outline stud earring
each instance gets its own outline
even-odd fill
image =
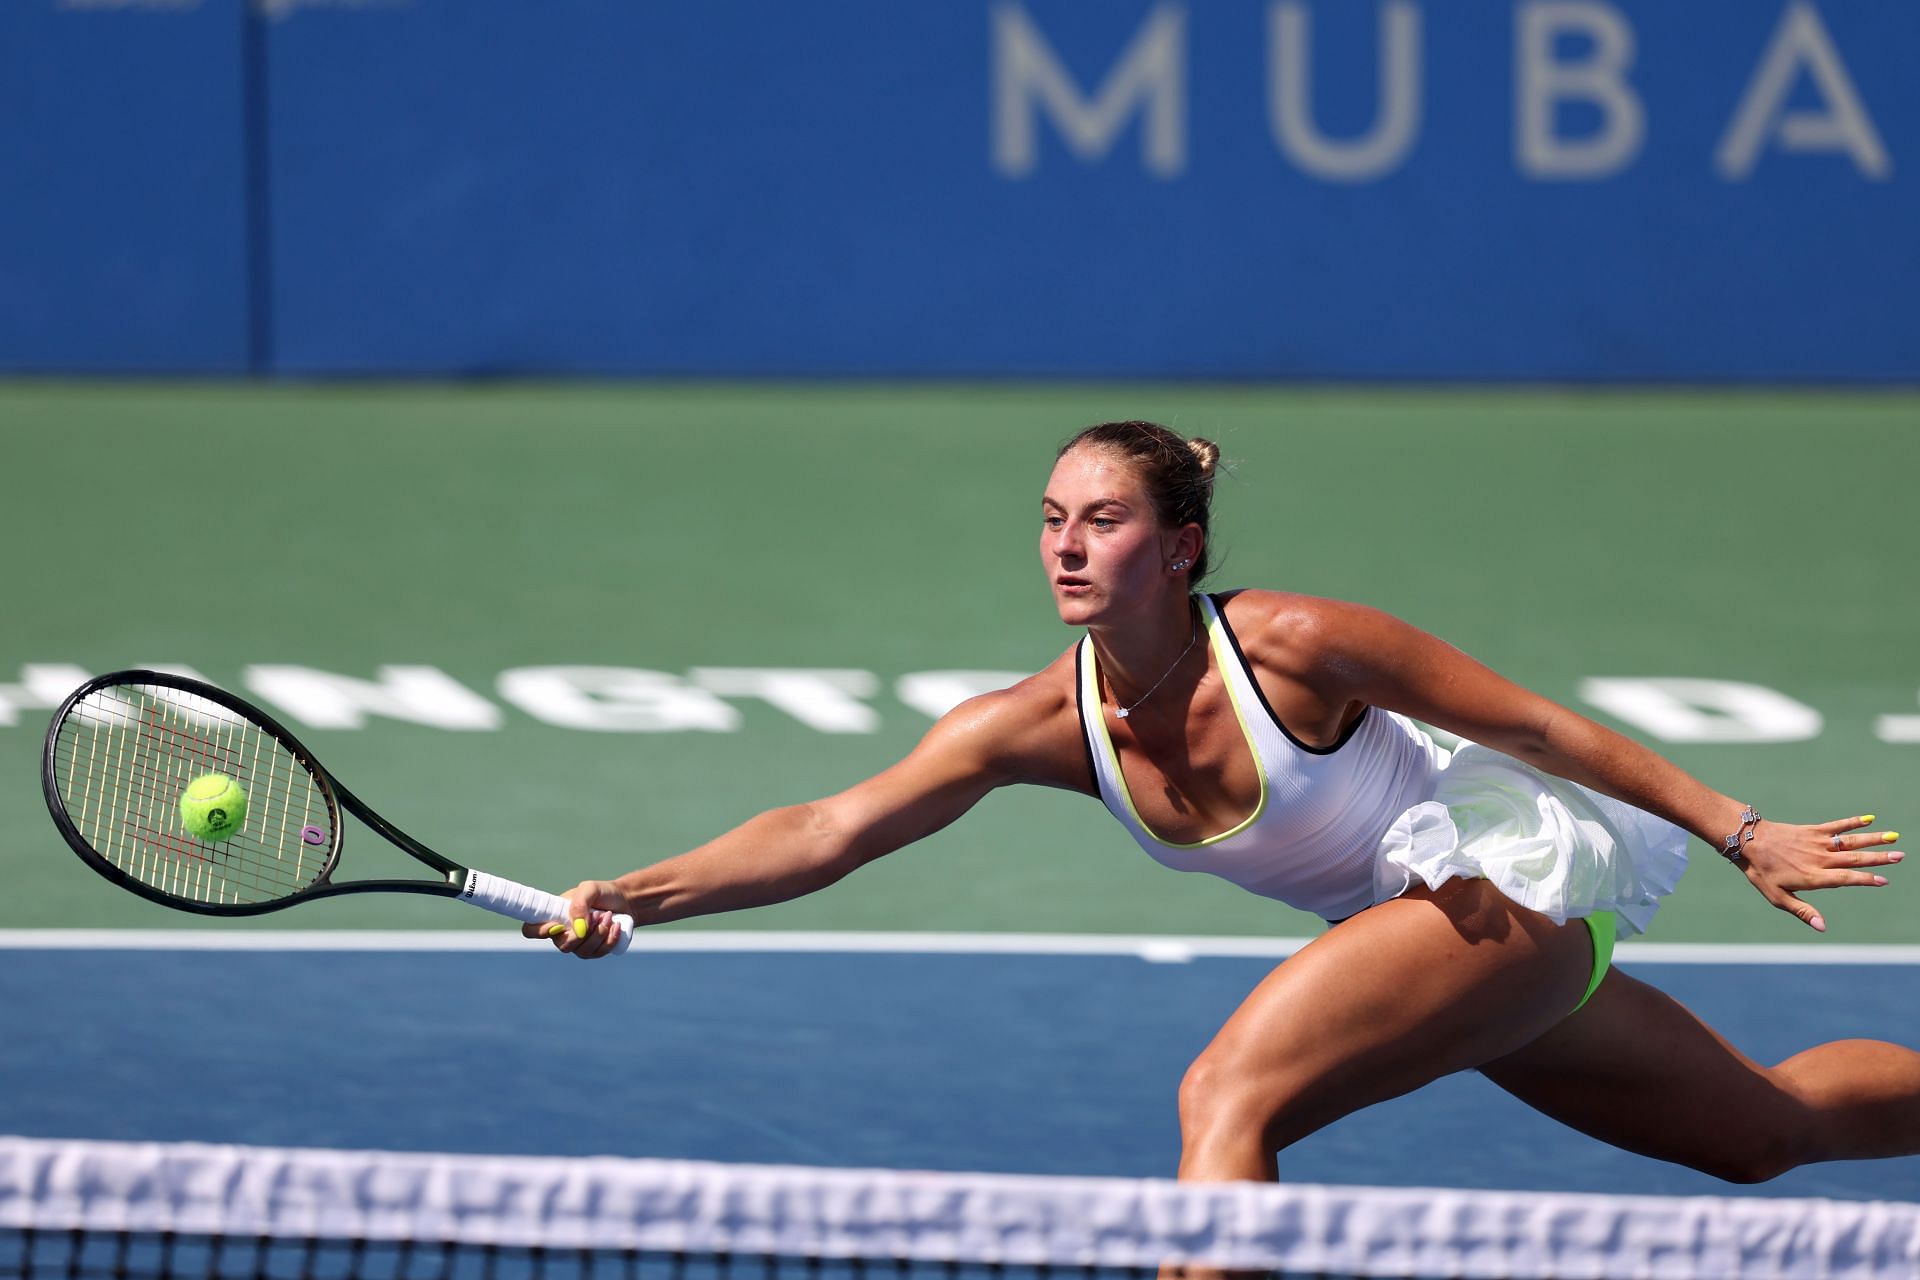
[[[1177,572],[1186,569],[1191,562],[1184,558],[1170,563],[1170,571]]]

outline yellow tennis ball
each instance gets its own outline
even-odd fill
[[[221,773],[212,773],[195,778],[182,793],[179,804],[181,819],[187,830],[200,840],[211,843],[229,840],[242,828],[247,812],[247,794],[233,778]]]

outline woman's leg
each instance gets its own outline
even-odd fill
[[[1182,1178],[1192,1180],[1273,1179],[1275,1151],[1355,1109],[1410,1091],[1438,1077],[1502,1058],[1537,1040],[1578,1004],[1592,972],[1592,940],[1581,921],[1562,925],[1511,902],[1485,881],[1467,880],[1416,891],[1364,911],[1310,944],[1277,968],[1251,993],[1190,1068],[1181,1088]]]
[[[1624,1149],[1686,1165],[1734,1182],[1762,1181],[1806,1162],[1920,1154],[1920,1053],[1883,1042],[1855,1039],[1819,1045],[1768,1069],[1745,1057],[1675,1000],[1623,973],[1610,972],[1587,1005],[1535,1041],[1482,1067],[1483,1075],[1554,1119]]]

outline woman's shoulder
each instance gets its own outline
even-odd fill
[[[1085,790],[1076,689],[1076,644],[1038,672],[1004,688],[977,695],[957,705],[942,718],[941,728],[971,738],[977,747],[1021,780]]]
[[[1353,663],[1406,652],[1410,640],[1431,641],[1435,638],[1384,610],[1355,602],[1280,591],[1247,590],[1216,594],[1243,654],[1258,666],[1302,677],[1317,671],[1349,670]]]
[[[1216,593],[1214,597],[1247,657],[1278,656],[1289,651],[1314,648],[1327,630],[1361,607],[1342,601],[1293,592],[1252,588]]]

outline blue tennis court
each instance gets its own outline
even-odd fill
[[[1273,961],[1254,957],[1153,964],[1134,956],[795,952],[647,952],[589,966],[539,954],[429,950],[17,950],[0,962],[0,992],[15,1029],[0,1047],[0,1131],[41,1136],[542,1154],[604,1153],[790,1164],[1153,1176],[1170,1174],[1178,1154],[1174,1093],[1185,1064]],[[1814,1166],[1751,1190],[1614,1150],[1540,1117],[1475,1076],[1459,1076],[1350,1118],[1282,1154],[1288,1181],[1687,1194],[1812,1195],[1907,1200],[1920,1193],[1920,1159]],[[1920,1043],[1911,965],[1642,964],[1629,968],[1680,998],[1754,1056],[1770,1062],[1818,1040],[1861,1035]]]

